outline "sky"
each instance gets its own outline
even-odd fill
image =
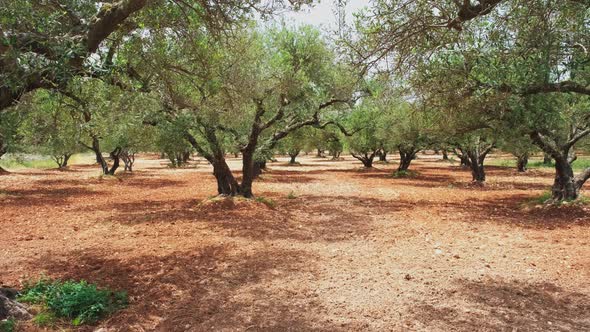
[[[287,12],[281,15],[287,24],[296,26],[303,25],[312,25],[323,30],[332,31],[336,30],[338,27],[337,6],[338,0],[321,0],[319,4],[316,4],[312,7],[306,6],[297,12]],[[358,11],[368,5],[370,1],[364,0],[345,0],[347,3],[345,9],[345,20],[347,24],[353,24],[353,13]]]

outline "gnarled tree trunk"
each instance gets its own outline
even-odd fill
[[[213,169],[213,173],[217,181],[218,194],[224,196],[237,196],[240,192],[240,187],[237,181],[234,177],[231,171],[224,158],[216,159],[212,162]]]
[[[573,130],[565,143],[558,144],[559,140],[535,131],[530,135],[534,143],[542,149],[545,153],[550,155],[555,162],[555,177],[552,189],[552,201],[558,202],[568,200],[576,200],[579,196],[580,190],[584,184],[590,177],[590,168],[586,169],[575,177],[573,172],[572,163],[577,159],[572,149],[576,142],[590,134],[590,130]]]
[[[372,168],[373,162],[375,156],[377,151],[374,151],[370,153],[366,152],[362,154],[359,154],[351,153],[352,156],[362,162],[364,167],[367,168]]]
[[[400,157],[400,163],[398,167],[398,171],[407,171],[412,161],[416,158],[416,154],[418,151],[416,148],[412,147],[403,147],[399,146],[398,149]]]
[[[480,146],[481,143],[479,143],[475,146],[464,149],[468,157],[472,175],[472,181],[476,183],[481,185],[485,182],[486,178],[485,170],[484,166],[484,162],[487,155],[493,148],[494,144],[491,144],[487,146]]]
[[[295,164],[296,162],[296,157],[299,155],[300,151],[291,151],[287,154],[291,157],[290,158],[289,164]]]
[[[135,160],[135,152],[131,152],[128,150],[123,150],[120,155],[120,157],[123,161],[124,165],[124,170],[127,171],[131,172],[133,171],[133,167]]]
[[[554,181],[552,188],[552,199],[557,201],[570,200],[574,200],[578,198],[579,194],[579,188],[577,187],[575,182],[573,170],[570,163],[566,159],[560,158],[555,159],[555,165],[556,173]]]

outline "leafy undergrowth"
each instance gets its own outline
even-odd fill
[[[8,319],[6,320],[0,321],[0,332],[12,332],[16,331],[16,321],[13,319]]]
[[[102,289],[85,281],[66,281],[42,279],[30,284],[26,284],[24,290],[18,299],[20,302],[32,304],[40,306],[40,311],[33,319],[33,323],[42,327],[50,327],[54,326],[61,321],[68,321],[73,325],[92,324],[113,313],[127,306],[128,302],[126,292],[117,292],[107,289]]]

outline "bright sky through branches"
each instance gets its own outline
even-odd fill
[[[338,0],[321,0],[321,2],[311,7],[306,6],[297,12],[288,12],[283,14],[281,18],[284,19],[287,24],[300,25],[312,25],[322,29],[323,30],[336,30],[338,27],[338,5]],[[345,18],[346,24],[352,24],[354,19],[353,14],[354,13],[369,5],[369,1],[365,0],[342,0],[347,3],[344,8]]]

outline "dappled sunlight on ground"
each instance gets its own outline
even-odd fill
[[[395,161],[365,171],[350,156],[341,161],[303,156],[300,165],[288,166],[286,157],[268,165],[270,169],[253,185],[259,201],[229,201],[211,199],[216,187],[210,166],[201,159],[182,169],[167,168],[166,161],[150,157],[139,159],[134,174],[122,174],[114,178],[101,178],[97,166],[76,165],[64,173],[50,170],[16,170],[0,178],[0,203],[2,238],[0,246],[0,283],[20,287],[20,282],[44,274],[51,277],[83,279],[130,292],[131,306],[100,324],[115,331],[321,331],[380,330],[471,331],[524,330],[579,331],[590,330],[590,210],[582,205],[563,208],[522,207],[548,189],[553,176],[550,170],[534,170],[521,175],[511,168],[489,167],[487,185],[482,188],[470,186],[470,172],[431,156],[422,156],[410,167],[418,173],[414,178],[394,178]],[[240,159],[229,158],[231,168],[239,171]],[[79,329],[91,331],[97,327],[84,327]]]

